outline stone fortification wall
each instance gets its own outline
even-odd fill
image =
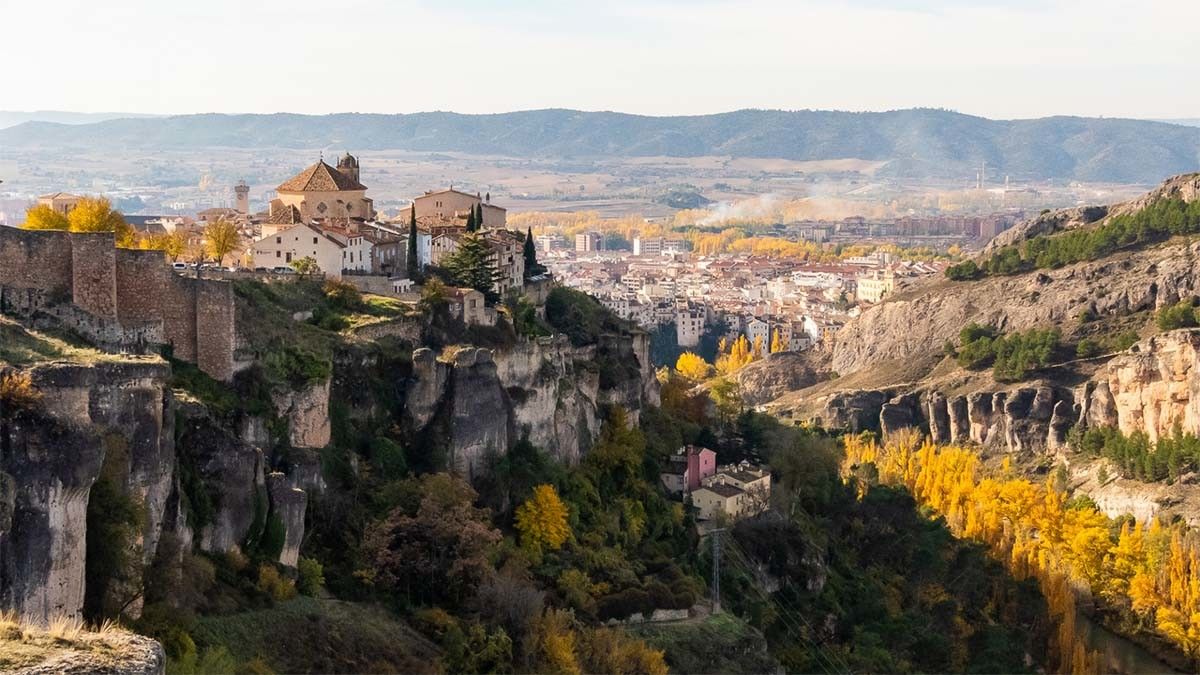
[[[73,233],[0,228],[0,311],[35,322],[40,327],[64,327],[80,333],[106,350],[139,352],[164,344],[172,346],[175,357],[195,363],[210,376],[224,380],[232,378],[236,330],[232,286],[224,281],[188,278],[173,273],[161,252],[117,249],[112,233]]]

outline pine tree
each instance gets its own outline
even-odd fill
[[[409,235],[407,245],[406,265],[407,275],[409,279],[416,279],[419,273],[418,248],[418,236],[416,212],[414,202],[410,211],[410,216]]]
[[[495,288],[497,273],[492,262],[490,247],[483,237],[473,232],[464,236],[459,243],[457,250],[443,261],[442,265],[456,286],[473,288],[483,293],[489,302],[495,302],[498,298]]]

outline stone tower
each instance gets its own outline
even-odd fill
[[[356,158],[347,152],[338,162],[337,167],[338,171],[349,177],[356,182],[360,182],[359,162]]]
[[[243,179],[234,188],[236,196],[235,207],[236,211],[244,215],[249,215],[249,194],[250,188]]]

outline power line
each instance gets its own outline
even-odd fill
[[[804,632],[799,628],[801,624],[815,637],[817,633],[798,608],[790,608],[774,594],[769,594],[759,586],[759,573],[742,547],[732,537],[728,538],[729,561],[741,567],[751,578],[751,588],[762,601],[775,606],[782,621],[789,630],[793,631],[813,648],[815,654],[822,663],[827,672],[853,672],[849,666],[839,654],[826,651],[821,644],[806,638]]]

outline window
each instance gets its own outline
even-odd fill
[[[313,243],[314,245],[318,243],[318,239],[317,237],[313,237]]]
[[[276,244],[281,244],[282,242],[282,237],[278,237],[277,235],[276,240]]]
[[[277,250],[276,253],[276,257],[279,258],[281,257],[281,252]]]

